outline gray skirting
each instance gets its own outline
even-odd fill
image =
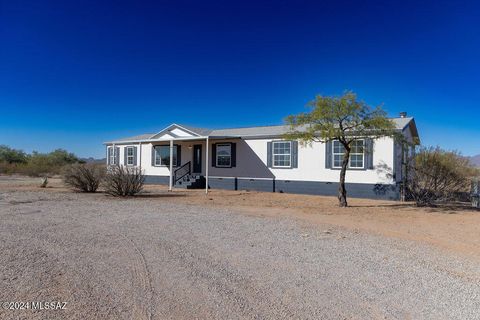
[[[169,177],[167,176],[158,176],[146,175],[145,178],[145,184],[153,184],[168,185],[169,183]]]
[[[338,182],[295,181],[283,180],[246,179],[234,178],[209,178],[209,187],[213,189],[240,190],[246,190],[272,192],[315,195],[334,196],[338,195]],[[399,191],[396,185],[383,184],[346,183],[347,196],[354,198],[382,199],[387,200],[399,200]],[[146,176],[146,184],[168,184],[169,180],[168,176]]]

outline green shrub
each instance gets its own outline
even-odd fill
[[[35,151],[28,155],[21,151],[10,148],[6,146],[0,146],[0,173],[7,174],[11,174],[16,173],[31,176],[49,176],[61,173],[65,165],[82,162],[73,154],[61,149],[54,150],[53,152],[47,153],[40,153]]]
[[[21,150],[19,150],[13,149],[5,145],[0,145],[0,163],[14,164],[25,163],[27,162],[27,157],[26,153]]]

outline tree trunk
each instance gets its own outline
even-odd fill
[[[348,166],[349,160],[350,150],[349,148],[345,148],[345,152],[340,173],[340,181],[338,193],[339,206],[342,207],[346,207],[348,206],[347,199],[347,192],[345,186],[345,181],[346,171]]]

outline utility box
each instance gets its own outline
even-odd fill
[[[476,208],[480,208],[480,180],[477,178],[472,181],[471,191],[472,207]]]

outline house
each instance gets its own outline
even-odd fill
[[[315,142],[310,145],[302,145],[295,141],[287,141],[281,138],[290,128],[285,125],[210,130],[174,124],[154,134],[146,134],[112,141],[105,143],[107,150],[107,165],[137,166],[143,170],[148,184],[167,184],[171,190],[173,187],[194,188],[212,188],[236,190],[249,190],[324,195],[337,195],[340,166],[343,153],[341,145],[336,140],[325,143]],[[351,155],[350,164],[346,177],[347,192],[350,197],[389,199],[400,199],[400,185],[405,174],[402,162],[406,155],[413,152],[389,136],[375,140],[369,139],[358,140],[358,146]],[[418,139],[418,133],[414,119],[402,113],[400,117],[392,119],[397,130],[402,133],[407,140],[412,142]]]

